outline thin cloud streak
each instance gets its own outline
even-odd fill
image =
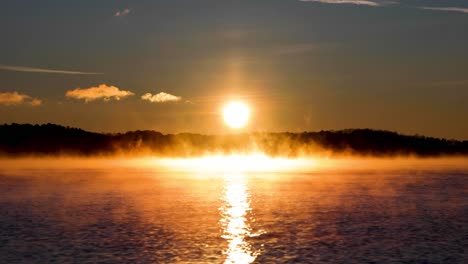
[[[25,94],[21,94],[17,92],[0,92],[0,105],[10,106],[15,105],[27,104],[33,106],[38,106],[42,104],[42,100],[35,98]]]
[[[419,9],[427,10],[438,11],[455,12],[459,12],[468,14],[468,8],[452,7],[419,7]]]
[[[98,75],[103,73],[86,72],[76,71],[59,70],[51,69],[37,68],[20,66],[2,65],[0,65],[0,70],[15,71],[22,72],[43,73],[63,74],[80,75]]]
[[[305,2],[316,2],[328,4],[349,4],[358,5],[377,6],[381,6],[381,3],[375,1],[367,0],[300,0],[298,1]]]

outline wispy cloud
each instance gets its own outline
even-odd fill
[[[379,6],[383,4],[380,2],[369,0],[300,0],[298,1],[305,2],[316,2],[330,4],[349,4],[360,5],[375,6]]]
[[[426,10],[441,11],[456,12],[467,13],[468,15],[468,8],[452,7],[420,7],[418,8]]]
[[[131,11],[130,9],[126,8],[127,9],[119,10],[113,15],[116,17],[123,17],[128,15]]]
[[[74,71],[62,70],[50,69],[38,68],[30,67],[16,66],[4,65],[0,65],[0,70],[16,71],[21,72],[45,73],[65,74],[80,75],[90,75],[103,74],[101,73],[88,72]]]
[[[121,90],[117,87],[113,86],[109,86],[105,84],[101,84],[100,86],[94,87],[85,88],[81,89],[82,88],[77,88],[73,90],[66,91],[66,97],[80,100],[84,100],[86,102],[90,102],[96,100],[103,99],[104,101],[108,101],[112,99],[119,100],[133,95],[135,94],[129,91]]]
[[[180,101],[182,98],[182,97],[169,94],[164,92],[159,92],[161,93],[155,94],[147,93],[141,96],[141,99],[144,100],[154,103],[176,102]]]
[[[38,106],[42,104],[42,100],[35,98],[25,94],[21,94],[17,92],[0,92],[0,105],[5,105],[9,106],[12,105],[16,105],[27,104],[33,106]]]

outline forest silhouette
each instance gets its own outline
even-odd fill
[[[426,157],[468,155],[468,141],[451,140],[415,135],[410,136],[389,131],[365,129],[348,129],[344,130],[294,133],[251,133],[220,135],[206,135],[189,133],[171,134],[164,134],[156,131],[140,130],[123,133],[99,133],[89,132],[81,129],[51,124],[38,125],[24,124],[5,124],[0,126],[0,156],[25,156],[29,155],[46,156],[56,156],[60,155],[83,156],[138,155],[173,156],[196,156],[208,154],[226,154],[260,152],[273,156],[284,156],[291,157],[303,155],[323,154],[330,155],[387,156],[401,156],[410,155]]]

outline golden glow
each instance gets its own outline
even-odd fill
[[[222,198],[223,204],[219,209],[222,217],[220,221],[223,233],[222,237],[228,241],[228,248],[222,253],[226,255],[225,264],[243,264],[252,263],[255,259],[258,253],[253,251],[250,244],[246,239],[253,236],[248,221],[248,213],[251,211],[249,195],[247,186],[245,176],[241,174],[234,175],[225,175],[225,183],[224,194]]]
[[[225,105],[223,109],[223,117],[224,121],[229,127],[237,129],[241,128],[246,126],[249,120],[250,116],[250,109],[247,104],[244,103],[239,101],[232,101]]]
[[[240,172],[272,172],[295,171],[307,168],[309,169],[315,167],[316,163],[315,160],[310,158],[306,159],[273,158],[261,153],[255,153],[251,154],[215,155],[196,158],[162,159],[157,162],[171,169],[174,169],[182,171],[225,172],[233,173]]]

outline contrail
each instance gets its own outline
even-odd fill
[[[45,73],[65,74],[80,75],[94,75],[101,74],[103,73],[84,72],[76,71],[58,70],[50,69],[36,68],[28,67],[18,66],[0,65],[0,70],[16,71],[23,72]]]
[[[468,13],[468,8],[452,7],[419,7],[420,9],[429,10],[438,11],[442,11],[457,12]]]

